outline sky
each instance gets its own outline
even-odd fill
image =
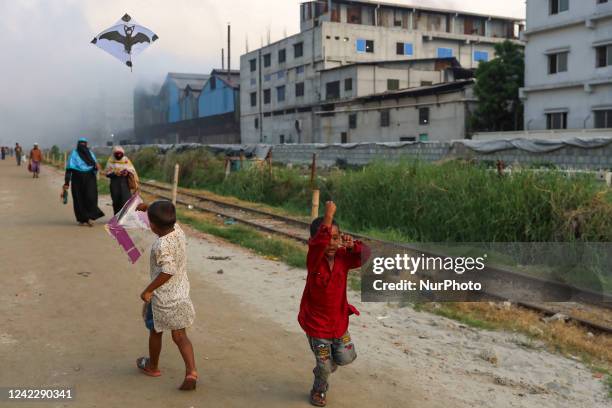
[[[240,55],[245,52],[247,41],[251,50],[260,47],[270,31],[271,42],[299,31],[299,0],[4,0],[0,0],[0,140],[0,145],[13,145],[18,141],[27,146],[37,141],[43,146],[71,144],[80,137],[87,136],[88,124],[107,121],[101,113],[110,105],[117,111],[128,113],[131,109],[133,88],[140,84],[163,81],[167,72],[209,73],[212,68],[221,68],[221,48],[226,48],[226,25],[232,23],[232,67],[237,69]],[[90,43],[94,36],[112,25],[127,11],[138,23],[152,29],[160,39],[135,59],[133,72],[112,57]],[[388,2],[445,8],[522,18],[525,14],[525,0],[492,1],[488,0],[385,0]]]

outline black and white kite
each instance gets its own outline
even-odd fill
[[[132,59],[147,48],[158,39],[157,35],[147,28],[137,24],[127,13],[114,25],[103,31],[90,42],[112,55],[132,69]]]

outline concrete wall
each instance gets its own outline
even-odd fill
[[[469,86],[464,90],[441,94],[415,97],[398,97],[394,99],[366,102],[355,101],[345,104],[337,104],[333,116],[318,114],[318,122],[315,122],[316,140],[322,143],[340,143],[342,139],[342,133],[346,133],[348,143],[375,142],[397,142],[410,140],[447,141],[466,137],[466,119],[471,108],[472,90]],[[419,112],[421,108],[429,108],[429,124],[419,124]],[[381,127],[381,115],[382,111],[388,111],[390,118],[389,126]],[[349,126],[349,115],[357,115],[357,127],[351,130]]]
[[[523,138],[545,140],[560,140],[578,137],[583,138],[612,138],[612,129],[585,129],[583,130],[549,130],[531,131],[527,132],[523,131],[507,132],[489,132],[475,133],[471,136],[473,140],[498,140],[519,139]]]
[[[350,165],[363,165],[376,160],[391,161],[403,159],[417,159],[429,162],[460,158],[492,162],[503,160],[507,165],[547,165],[551,164],[563,169],[582,169],[589,170],[612,169],[612,144],[596,149],[584,149],[573,147],[566,147],[551,153],[539,154],[513,149],[490,154],[478,154],[459,143],[451,142],[426,142],[428,143],[407,144],[402,147],[393,148],[382,145],[368,144],[362,144],[349,149],[336,145],[331,145],[323,149],[320,145],[278,145],[273,147],[273,158],[275,162],[299,164],[311,164],[313,152],[317,154],[317,162],[319,166],[332,166],[338,164],[339,159]]]

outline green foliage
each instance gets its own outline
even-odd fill
[[[519,88],[524,85],[524,55],[521,47],[509,41],[506,41],[495,46],[496,57],[489,62],[481,62],[476,71],[476,83],[474,91],[478,99],[478,106],[472,117],[472,127],[477,130],[500,131],[518,130],[522,128],[523,105],[519,98]]]
[[[553,170],[545,172],[515,172],[510,176],[500,178],[495,171],[473,164],[453,161],[438,165],[407,161],[397,163],[377,162],[358,170],[334,171],[317,180],[321,193],[321,204],[332,198],[338,205],[338,220],[344,229],[395,241],[416,242],[541,242],[574,240],[573,222],[578,218],[583,241],[612,242],[612,193],[602,192],[600,184],[587,175],[570,178]],[[297,215],[309,215],[311,195],[309,174],[296,169],[275,166],[271,178],[267,169],[254,165],[242,171],[234,172],[224,182],[224,160],[202,150],[163,156],[148,148],[132,156],[135,166],[143,179],[151,178],[168,182],[172,179],[174,162],[181,163],[181,186],[201,188],[224,195],[284,208]]]

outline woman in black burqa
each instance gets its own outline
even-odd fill
[[[87,225],[91,227],[94,221],[104,216],[104,213],[98,208],[98,195],[96,174],[98,170],[98,164],[95,155],[87,146],[87,140],[82,138],[78,140],[77,148],[72,151],[66,165],[65,182],[63,187],[63,191],[67,191],[71,184],[71,189],[73,201],[74,212],[79,225],[83,226]]]

